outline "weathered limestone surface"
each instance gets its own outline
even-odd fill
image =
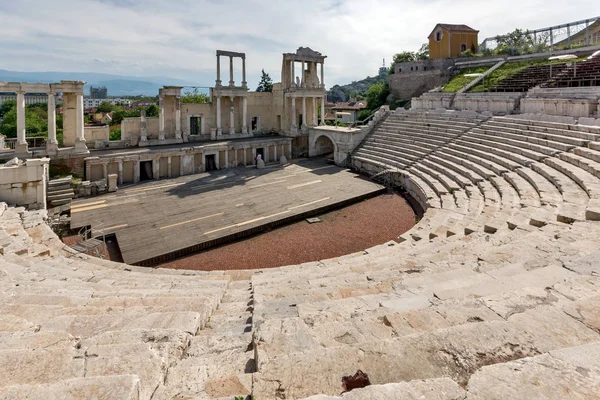
[[[250,395],[257,399],[594,399],[600,390],[600,227],[597,216],[600,197],[600,128],[457,112],[432,113],[405,111],[384,117],[354,155],[354,163],[367,172],[404,187],[425,211],[422,221],[398,239],[346,256],[266,270],[202,272],[139,268],[77,254],[60,242],[45,222],[45,212],[0,206],[0,399],[26,398],[37,399],[226,399]],[[359,369],[367,373],[373,385],[341,395],[341,378]]]

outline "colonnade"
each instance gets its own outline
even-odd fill
[[[74,81],[62,81],[58,83],[51,84],[35,83],[21,83],[13,82],[0,84],[2,91],[16,93],[17,139],[14,152],[22,157],[30,154],[26,134],[26,114],[25,94],[30,93],[47,93],[48,135],[46,146],[47,154],[52,155],[58,153],[58,144],[56,122],[56,97],[59,93],[63,93],[63,128],[64,140],[73,140],[73,153],[88,153],[84,132],[83,86],[86,82]]]
[[[325,103],[325,95],[296,94],[295,93],[291,95],[291,112],[292,126],[296,128],[296,115],[297,117],[296,108],[296,102],[298,98],[302,98],[302,117],[301,126],[305,127],[309,126],[308,121],[306,102],[308,97],[312,99],[312,113],[311,122],[310,126],[324,125]],[[321,118],[320,123],[318,119],[317,108],[317,99],[320,99],[321,113]]]

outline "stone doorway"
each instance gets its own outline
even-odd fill
[[[152,166],[152,161],[141,161],[140,164],[140,182],[149,180],[153,179]]]
[[[251,131],[254,132],[260,129],[260,117],[256,116],[254,117],[252,117],[251,124]]]
[[[218,170],[217,169],[215,157],[215,156],[214,154],[212,155],[206,155],[205,158],[205,170],[206,172]]]
[[[264,151],[264,148],[257,148],[256,151],[256,156],[257,158],[260,153],[262,160],[266,162]],[[255,163],[256,165],[256,160]]]
[[[201,129],[201,117],[199,116],[191,116],[190,119],[190,135],[200,135],[202,134]]]

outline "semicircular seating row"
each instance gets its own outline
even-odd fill
[[[405,235],[403,243],[391,242],[353,254],[309,263],[249,271],[172,271],[129,266],[71,253],[43,221],[43,213],[0,207],[0,399],[90,398],[139,400],[210,399],[252,395],[254,399],[339,399],[342,377],[362,369],[374,385],[345,394],[342,398],[506,399],[579,398],[594,398],[600,390],[600,252],[596,205],[600,131],[590,128],[470,115],[408,112],[388,116],[356,151],[355,162],[370,174],[390,171],[425,208],[425,217]]]
[[[384,398],[463,399],[530,399],[563,398],[564,393],[591,399],[600,386],[600,362],[590,355],[600,350],[600,263],[599,219],[600,167],[600,128],[573,126],[452,112],[410,112],[389,115],[352,155],[355,167],[372,176],[388,173],[420,203],[425,212],[423,219],[401,237],[402,243],[392,242],[342,257],[255,274],[252,279],[255,299],[253,320],[257,369],[252,390],[256,397],[317,400]],[[375,385],[339,397],[341,378],[359,369],[367,373]],[[595,372],[583,378],[577,368]]]

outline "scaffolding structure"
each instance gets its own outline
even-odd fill
[[[600,16],[586,19],[534,30],[527,30],[523,32],[528,39],[533,48],[543,46],[547,47],[551,51],[559,49],[570,49],[576,46],[591,46],[596,44],[600,45],[600,34],[594,35],[591,31],[600,25]],[[487,50],[493,50],[498,47],[499,43],[511,37],[511,34],[485,38],[480,46],[480,52],[484,52]],[[581,35],[582,31],[586,34]]]

